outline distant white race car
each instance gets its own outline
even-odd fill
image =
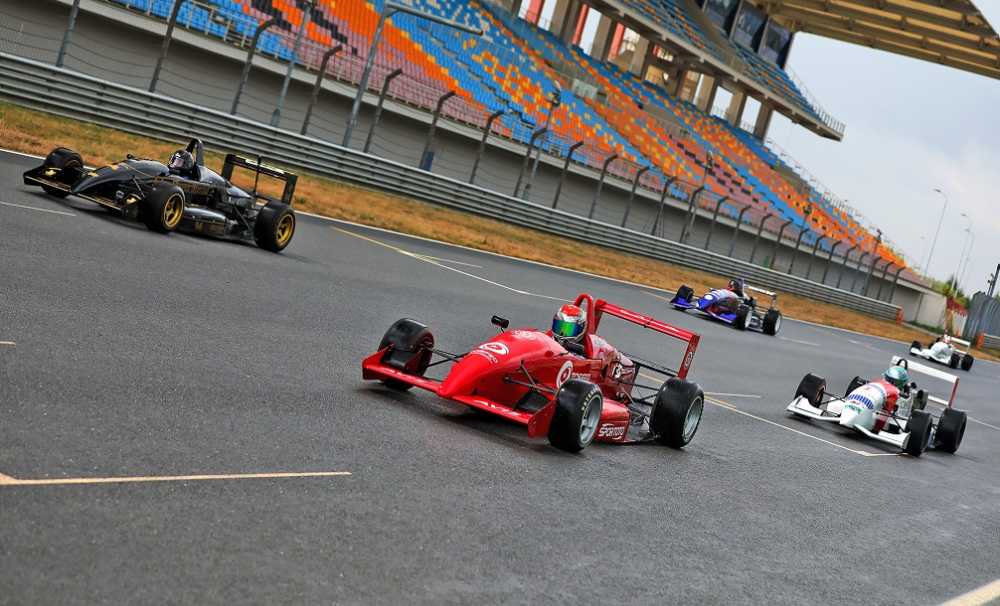
[[[928,348],[924,348],[919,341],[913,341],[910,348],[910,355],[916,356],[948,366],[954,369],[960,368],[966,371],[970,370],[974,361],[973,356],[967,352],[970,342],[947,335],[943,335],[935,340]],[[963,346],[965,350],[959,349],[955,346]]]
[[[966,413],[953,407],[959,379],[956,376],[894,355],[892,365],[947,381],[951,384],[951,394],[948,400],[931,396],[911,382],[902,390],[883,380],[866,380],[856,376],[849,384],[843,398],[827,393],[826,379],[810,373],[801,380],[793,401],[785,408],[788,412],[813,420],[835,423],[871,438],[897,447],[909,455],[918,457],[930,446],[952,454],[957,451],[962,441],[967,421]],[[946,407],[937,419],[925,409],[929,399]]]

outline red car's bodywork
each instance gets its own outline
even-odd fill
[[[628,404],[639,399],[632,396],[633,387],[657,390],[637,383],[639,368],[645,368],[669,377],[686,378],[699,343],[699,335],[582,293],[574,302],[586,310],[588,322],[580,353],[571,353],[547,333],[532,329],[516,329],[502,332],[492,339],[459,356],[441,353],[456,364],[442,381],[412,374],[383,362],[389,348],[381,349],[362,361],[363,378],[367,380],[394,380],[433,392],[441,397],[492,413],[527,426],[529,437],[541,437],[548,433],[555,408],[555,392],[570,378],[584,379],[598,386],[603,394],[603,405],[595,440],[620,443],[641,441],[647,437],[630,430],[634,413]],[[595,333],[605,313],[685,342],[686,347],[680,366],[675,370],[647,362],[630,359]]]

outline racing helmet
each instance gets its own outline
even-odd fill
[[[553,319],[552,326],[552,335],[559,343],[576,343],[580,341],[585,333],[586,325],[586,316],[583,310],[579,306],[570,304],[565,304],[556,313]]]
[[[883,376],[884,380],[900,389],[905,389],[909,382],[909,378],[907,370],[901,366],[893,365],[884,372]]]
[[[728,285],[728,289],[736,294],[737,296],[742,297],[744,296],[744,280],[741,278],[734,278],[729,281]]]
[[[190,152],[182,149],[175,152],[171,157],[168,167],[171,173],[183,176],[189,176],[193,173],[195,165],[194,158]]]

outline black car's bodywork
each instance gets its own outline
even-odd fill
[[[87,171],[80,155],[63,147],[52,151],[41,166],[23,173],[24,184],[41,186],[49,194],[59,197],[74,195],[119,212],[127,218],[141,221],[154,231],[167,233],[176,229],[201,234],[252,240],[265,249],[278,252],[286,247],[294,234],[296,219],[291,207],[297,176],[291,173],[264,163],[260,158],[251,159],[233,154],[227,154],[221,176],[204,166],[203,144],[195,138],[186,149],[196,160],[190,175],[174,174],[164,163],[129,156],[123,161],[91,171]],[[281,198],[270,197],[259,192],[258,186],[261,175],[284,182]],[[233,172],[237,167],[253,172],[254,187],[248,192],[231,184]]]

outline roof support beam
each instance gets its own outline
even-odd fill
[[[975,24],[960,15],[965,15],[971,7],[964,3],[960,6],[956,3],[948,3],[928,2],[927,4],[931,9],[926,11],[920,10],[896,3],[891,0],[832,0],[828,3],[830,8],[839,7],[846,4],[879,11],[893,15],[921,20],[927,23],[949,28],[953,28],[988,37],[995,34],[983,19],[983,24]],[[959,13],[956,17],[951,18],[934,9],[939,7]],[[778,4],[783,3],[779,0]]]

